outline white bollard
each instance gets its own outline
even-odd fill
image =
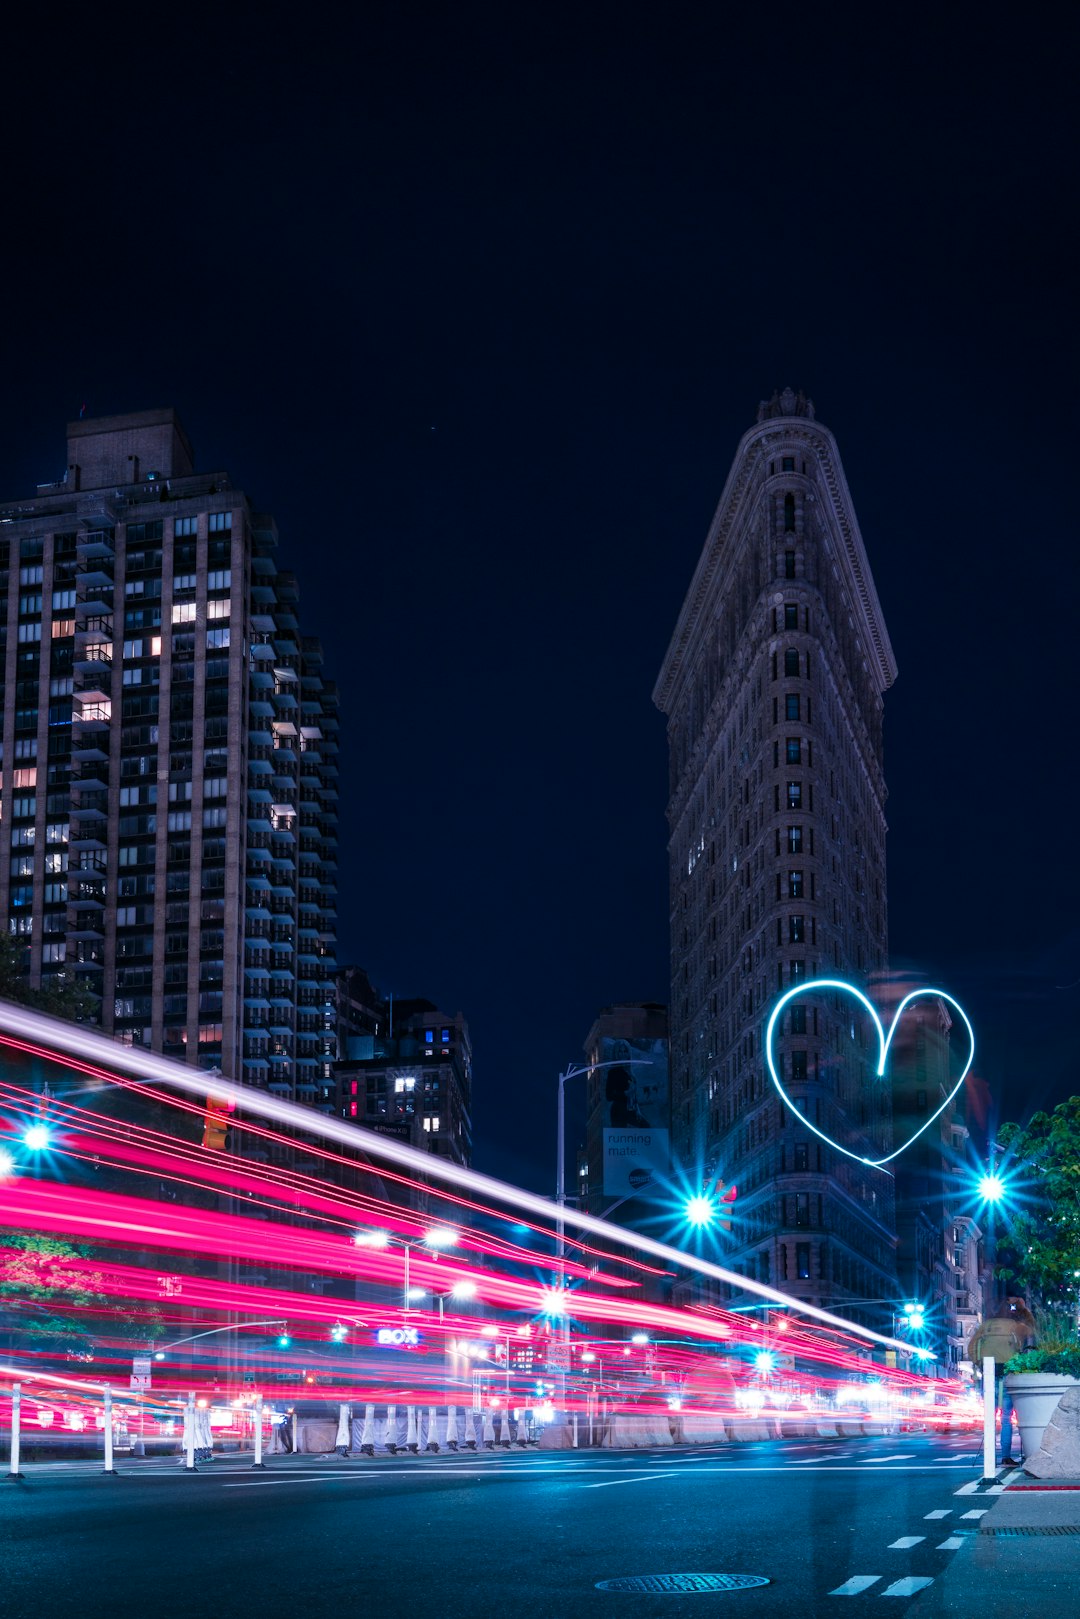
[[[256,1397],[254,1408],[254,1460],[252,1466],[261,1470],[266,1468],[262,1458],[263,1454],[263,1400],[261,1394]]]
[[[112,1402],[112,1392],[110,1387],[105,1387],[104,1392],[104,1457],[105,1463],[103,1472],[108,1475],[115,1475],[113,1450],[114,1444]]]
[[[493,1450],[495,1446],[495,1437],[493,1413],[490,1407],[483,1411],[481,1426],[481,1437],[484,1448]]]
[[[292,1414],[291,1424],[292,1440],[292,1450],[293,1454],[297,1454],[299,1449],[298,1440],[298,1417],[295,1409]]]
[[[351,1411],[348,1403],[339,1403],[338,1421],[335,1439],[335,1453],[342,1455],[347,1455],[351,1447]]]
[[[438,1453],[439,1448],[437,1433],[437,1406],[431,1405],[428,1409],[428,1421],[426,1451]]]
[[[368,1402],[364,1409],[364,1416],[361,1437],[361,1452],[373,1456],[375,1439],[375,1419],[374,1415],[375,1409],[374,1404]]]
[[[393,1456],[397,1451],[397,1405],[387,1405],[385,1447]]]
[[[983,1423],[983,1475],[985,1480],[992,1480],[996,1475],[995,1412],[996,1407],[995,1392],[995,1362],[992,1356],[985,1356],[982,1363],[983,1373],[983,1398],[984,1402]]]
[[[16,1382],[12,1384],[11,1407],[11,1441],[9,1470],[7,1477],[11,1480],[21,1480],[24,1476],[19,1470],[20,1454],[21,1396],[21,1384]]]
[[[527,1409],[521,1406],[517,1413],[517,1434],[516,1443],[521,1448],[526,1448],[528,1443],[527,1434]]]
[[[451,1452],[455,1452],[459,1449],[458,1440],[458,1425],[457,1408],[453,1405],[447,1405],[447,1424],[446,1429],[447,1447]]]
[[[417,1408],[411,1404],[407,1408],[406,1449],[413,1454],[417,1454],[419,1450],[419,1441],[417,1417]]]
[[[185,1470],[195,1471],[195,1396],[192,1391],[188,1397],[184,1410],[183,1440],[185,1463]]]

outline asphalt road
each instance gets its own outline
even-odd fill
[[[980,1493],[977,1436],[792,1441],[636,1452],[522,1452],[410,1458],[277,1457],[259,1474],[242,1458],[219,1458],[191,1477],[174,1462],[118,1462],[120,1477],[103,1478],[91,1464],[61,1463],[28,1468],[25,1483],[0,1483],[0,1609],[4,1619],[78,1619],[145,1613],[157,1618],[375,1615],[375,1619],[495,1619],[507,1609],[519,1619],[645,1619],[684,1611],[773,1619],[875,1609],[884,1595],[916,1612],[969,1619],[962,1565],[978,1556],[978,1518],[995,1500]],[[599,1591],[597,1581],[676,1573],[758,1575],[770,1583],[754,1589],[678,1596]],[[1025,1611],[1013,1592],[1001,1613]],[[1080,1612],[1079,1595],[1061,1613],[1067,1619]],[[1044,1604],[1040,1619],[1058,1619]]]

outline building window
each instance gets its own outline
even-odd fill
[[[797,1243],[796,1248],[796,1274],[799,1279],[809,1280],[811,1275],[810,1268],[810,1243]]]
[[[800,782],[787,782],[787,803],[789,810],[794,810],[801,809],[802,805],[802,787]]]
[[[786,761],[788,765],[801,763],[801,742],[799,738],[788,738],[786,741]]]
[[[803,830],[801,826],[787,826],[787,850],[789,854],[801,854],[803,847]]]
[[[794,551],[785,551],[785,579],[792,580],[796,578],[796,559]]]
[[[793,648],[786,648],[784,655],[784,671],[785,675],[790,677],[799,675],[799,654],[797,649]]]
[[[798,694],[788,694],[785,699],[785,716],[788,721],[796,721],[800,720],[800,698]]]
[[[231,531],[232,523],[232,512],[213,513],[209,515],[208,530],[211,533]]]
[[[788,898],[793,899],[801,899],[804,895],[804,878],[802,870],[791,870],[788,874]]]
[[[784,498],[784,532],[795,532],[795,495],[788,493]]]
[[[807,1026],[807,1020],[806,1007],[802,1005],[791,1005],[790,1010],[790,1033],[795,1034],[805,1034]]]
[[[808,1075],[808,1054],[804,1049],[791,1052],[792,1076],[792,1082],[806,1082]]]
[[[192,602],[174,603],[172,610],[172,624],[194,622],[196,618],[196,604]]]
[[[796,630],[798,627],[798,606],[795,604],[785,604],[784,611],[784,626],[785,630]]]
[[[916,1091],[916,1111],[923,1112],[927,1110],[927,1093],[923,1088]]]
[[[790,915],[789,920],[789,943],[795,943],[805,943],[805,918],[801,915]]]
[[[784,456],[781,460],[781,468],[782,472],[793,472],[795,467],[794,457],[790,456]]]
[[[809,1148],[807,1143],[796,1143],[794,1147],[794,1172],[809,1172]]]

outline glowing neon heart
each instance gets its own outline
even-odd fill
[[[973,1063],[975,1042],[971,1023],[960,1004],[944,991],[934,988],[918,989],[905,996],[897,1008],[887,1034],[873,1005],[861,991],[844,981],[827,979],[805,980],[781,996],[774,1007],[767,1026],[765,1038],[765,1057],[770,1076],[784,1103],[806,1127],[834,1149],[870,1167],[881,1168],[905,1151],[946,1109],[958,1093]],[[968,1058],[958,1079],[946,1098],[911,1137],[885,1158],[872,1160],[845,1149],[811,1123],[788,1096],[775,1069],[773,1046],[774,1031],[785,1006],[793,999],[800,998],[819,990],[837,990],[853,996],[867,1011],[878,1033],[880,1054],[876,1077],[883,1077],[891,1043],[900,1018],[909,1004],[922,997],[945,1000],[960,1016],[969,1034],[970,1048]]]

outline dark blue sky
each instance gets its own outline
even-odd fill
[[[184,10],[146,32],[97,13],[42,27],[5,91],[6,322],[0,486],[11,496],[61,472],[67,418],[175,403],[205,468],[222,466],[280,521],[283,563],[299,571],[305,627],[322,636],[343,700],[341,952],[398,994],[424,993],[469,1016],[475,1042],[477,1163],[548,1189],[553,1175],[555,1078],[606,1001],[667,997],[666,750],[651,689],[737,442],[762,396],[787,383],[807,389],[838,438],[901,672],[886,709],[892,948],[964,999],[983,1038],[982,1067],[1006,1113],[1077,1089],[1074,1024],[1080,1005],[1073,666],[1079,596],[1074,488],[1078,427],[1072,23],[1058,21],[1052,42],[1017,15],[1005,27],[974,7],[939,16],[822,8],[438,7],[393,4],[307,18],[293,6]]]

